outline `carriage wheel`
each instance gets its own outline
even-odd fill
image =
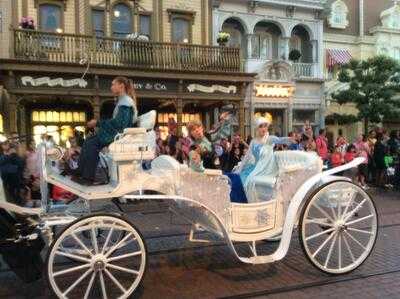
[[[322,186],[315,191],[309,198],[304,207],[300,218],[299,235],[302,248],[308,259],[313,265],[324,272],[331,274],[342,274],[350,272],[360,266],[367,258],[371,252],[375,244],[377,236],[378,220],[375,206],[370,196],[362,189],[358,186],[348,181],[335,181]]]
[[[55,295],[59,298],[127,298],[135,291],[143,277],[147,262],[147,251],[141,234],[131,223],[121,217],[105,214],[88,216],[77,220],[66,227],[54,241],[49,249],[46,268],[48,282]],[[69,251],[64,248],[79,247],[81,250]],[[107,237],[99,238],[98,230]],[[87,239],[87,233],[92,237]]]

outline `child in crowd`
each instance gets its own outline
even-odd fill
[[[203,162],[201,158],[200,150],[201,150],[199,146],[192,145],[189,154],[189,166],[193,171],[198,172],[204,172],[205,170],[204,165],[203,167]]]

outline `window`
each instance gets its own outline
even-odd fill
[[[129,6],[125,4],[121,3],[120,4],[116,4],[113,9],[112,24],[112,36],[119,38],[125,38],[127,35],[132,33],[133,29],[133,23],[132,12]]]
[[[253,35],[252,42],[252,58],[268,59],[272,59],[272,38],[271,34],[263,32],[257,32],[254,37]]]
[[[160,131],[160,137],[164,140],[167,138],[168,134],[168,122],[169,118],[174,118],[176,122],[177,120],[177,113],[172,113],[162,112],[157,114],[157,125]],[[188,135],[188,131],[186,125],[188,123],[191,121],[201,121],[201,117],[200,113],[183,113],[182,116],[182,135],[185,137],[189,136]]]
[[[191,42],[190,33],[190,21],[184,18],[181,18],[177,17],[172,19],[172,42],[181,43],[187,43]]]
[[[40,30],[50,32],[60,32],[62,29],[62,10],[61,6],[52,4],[43,4],[39,6],[39,16]]]
[[[98,37],[103,37],[105,34],[105,17],[104,10],[98,9],[92,9],[92,26],[93,34]]]
[[[4,133],[4,128],[3,117],[0,113],[0,142],[4,142],[2,141],[6,140]]]
[[[393,53],[393,58],[400,61],[400,49],[399,47],[395,47],[397,48],[394,48]]]
[[[68,138],[73,137],[73,130],[76,130],[84,132],[84,127],[86,123],[86,113],[82,111],[58,111],[42,110],[40,111],[32,111],[31,118],[33,125],[33,137],[36,144],[39,144],[41,141],[42,135],[45,134],[52,136],[55,142],[63,146],[69,146]]]
[[[1,11],[0,13],[0,33],[2,33],[3,29],[2,31],[3,25],[3,16]]]
[[[328,22],[330,27],[340,29],[345,29],[349,24],[349,22],[347,18],[348,13],[348,9],[345,3],[341,0],[336,0],[338,1],[333,2],[331,6],[331,9],[330,14],[328,18]]]
[[[140,35],[144,35],[151,39],[151,16],[149,15],[141,14],[139,17],[139,33]]]

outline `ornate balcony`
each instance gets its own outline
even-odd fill
[[[229,72],[241,72],[242,68],[240,48],[230,47],[221,47],[186,44],[148,42],[125,39],[89,36],[85,35],[63,34],[17,29],[14,33],[14,54],[15,58],[28,61],[36,61],[70,63],[84,63],[88,61],[93,64],[112,66],[119,66],[148,69],[186,71]]]

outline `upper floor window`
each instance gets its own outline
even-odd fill
[[[132,12],[129,6],[125,4],[122,3],[118,3],[120,4],[116,4],[113,8],[112,25],[112,35],[115,37],[121,38],[125,38],[127,35],[132,33],[133,29],[133,23]]]
[[[151,39],[151,15],[147,14],[141,14],[139,17],[139,33],[140,35],[144,35]]]
[[[190,33],[190,21],[186,19],[177,17],[172,19],[172,27],[171,25],[172,30],[171,35],[172,33],[172,42],[183,43],[187,43],[191,42]]]
[[[92,26],[93,34],[96,36],[101,37],[105,35],[105,15],[104,10],[98,9],[92,9]]]
[[[348,9],[345,3],[341,0],[336,0],[338,1],[333,2],[331,6],[330,14],[328,20],[329,26],[333,28],[344,29],[349,25],[348,16]]]
[[[53,4],[41,4],[39,7],[39,20],[40,30],[44,31],[53,32],[61,32],[62,30],[62,10],[61,6]]]
[[[393,54],[393,58],[399,61],[400,61],[400,47],[396,47],[395,49],[394,47]]]

